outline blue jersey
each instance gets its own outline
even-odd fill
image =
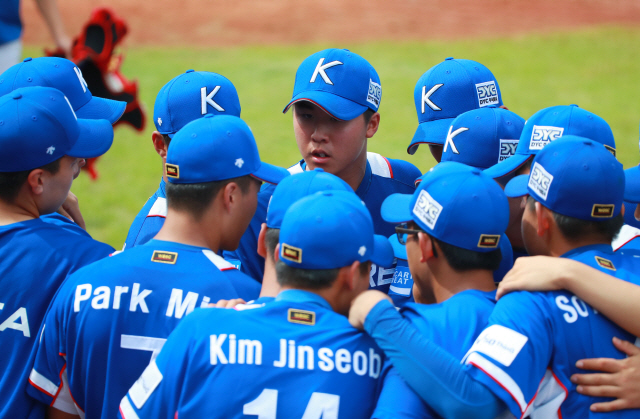
[[[0,9],[0,45],[19,39],[22,31],[22,25],[19,12],[19,0],[3,0]]]
[[[156,356],[166,339],[182,318],[195,308],[222,299],[242,298],[249,299],[258,297],[260,285],[237,270],[209,249],[164,241],[152,240],[147,243],[94,264],[78,271],[66,281],[50,307],[30,378],[31,385],[27,390],[30,395],[43,402],[70,413],[84,412],[88,418],[115,417],[119,402],[152,359]]]
[[[358,188],[355,192],[365,203],[373,219],[375,234],[387,237],[395,233],[394,224],[388,223],[382,219],[380,211],[382,203],[386,197],[394,193],[411,194],[415,191],[414,181],[422,174],[413,164],[402,160],[388,159],[376,153],[368,152],[366,172]],[[234,252],[224,252],[225,259],[236,259],[240,261],[242,271],[255,278],[262,278],[264,270],[264,259],[257,254],[257,239],[262,225],[266,220],[268,204],[276,186],[264,184],[258,196],[258,207],[249,227],[243,236],[238,249]],[[370,278],[370,287],[387,292],[392,281],[395,269],[386,269],[373,265]],[[305,170],[306,163],[302,160],[288,169],[291,174],[299,173]]]
[[[150,197],[135,218],[130,228],[124,245],[123,250],[129,249],[146,243],[155,237],[162,227],[167,213],[167,205],[164,179],[161,180],[158,190]]]
[[[455,357],[461,360],[486,325],[489,317],[495,305],[495,291],[487,292],[476,290],[466,290],[455,295],[441,303],[427,305],[411,303],[406,305],[400,311],[404,318],[416,328],[422,336],[438,345]],[[440,416],[422,401],[416,401],[416,395],[405,382],[394,377],[395,373],[392,369],[385,379],[392,382],[385,382],[375,413],[372,417],[380,419],[393,418],[439,418]],[[375,321],[374,317],[366,321]],[[401,376],[403,371],[398,371]]]
[[[114,249],[106,244],[95,241],[83,230],[66,219],[54,217],[46,219],[36,219],[0,226],[0,344],[2,354],[0,360],[0,418],[32,418],[43,417],[43,407],[28,397],[24,390],[28,380],[39,330],[50,302],[68,274],[82,267],[109,255]]]
[[[585,373],[574,366],[578,359],[601,357],[621,359],[625,356],[612,345],[612,336],[628,341],[635,338],[608,320],[576,296],[566,291],[547,292],[513,292],[500,299],[489,319],[488,326],[477,339],[466,358],[471,375],[486,386],[507,405],[515,417],[548,418],[588,418],[600,416],[588,410],[590,405],[606,399],[583,396],[577,393],[569,378],[575,373]],[[640,259],[613,253],[609,245],[591,245],[572,250],[563,256],[586,264],[621,279],[638,283],[636,273],[640,271]],[[615,417],[639,417],[640,410],[627,410],[618,412]]]
[[[127,419],[138,418],[186,418],[190,417],[235,418],[257,417],[262,418],[322,418],[327,419],[370,418],[382,380],[384,355],[369,336],[351,327],[346,317],[334,312],[326,301],[316,294],[299,290],[283,291],[273,302],[245,310],[217,309],[197,310],[186,318],[171,335],[160,354],[131,388],[120,404],[120,417]]]

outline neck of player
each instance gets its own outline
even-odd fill
[[[205,213],[199,220],[195,220],[191,214],[184,212],[168,208],[166,219],[163,226],[154,239],[173,242],[188,245],[208,248],[217,253],[220,248],[222,239],[221,234],[221,229],[215,227],[217,223],[212,223],[209,215]]]
[[[485,269],[479,269],[464,271],[456,271],[447,263],[443,261],[439,261],[435,263],[429,263],[429,267],[433,275],[432,280],[432,288],[436,303],[440,303],[450,298],[456,294],[467,290],[474,289],[482,291],[494,291],[496,287],[493,277],[493,273]]]

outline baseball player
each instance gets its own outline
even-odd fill
[[[261,162],[254,138],[248,126],[238,117],[209,115],[184,126],[175,136],[166,159],[168,209],[166,222],[153,240],[78,271],[65,282],[48,312],[27,391],[31,396],[63,412],[90,417],[114,417],[120,400],[151,360],[155,358],[170,333],[184,317],[195,308],[223,298],[255,299],[259,293],[259,283],[239,272],[216,254],[220,249],[235,248],[255,209],[261,179],[279,181],[287,171]]]
[[[516,147],[515,154],[507,157],[485,170],[486,174],[492,177],[504,187],[515,176],[529,174],[532,159],[546,146],[564,135],[577,135],[600,142],[615,155],[615,141],[610,127],[606,121],[600,117],[575,105],[555,106],[543,109],[537,112],[526,121]],[[522,256],[527,256],[521,230],[519,227],[524,211],[520,198],[509,198],[510,210],[510,226],[507,231],[513,250],[514,260]]]
[[[414,155],[420,144],[427,144],[436,162],[440,162],[449,127],[453,119],[464,112],[493,105],[498,106],[503,106],[501,94],[497,81],[489,69],[477,62],[464,59],[456,59],[449,57],[442,62],[431,68],[420,77],[414,89],[414,99],[419,125],[407,149],[408,154]]]
[[[353,191],[346,182],[335,176],[325,172],[320,167],[314,170],[298,173],[284,179],[276,187],[269,203],[266,222],[262,224],[258,240],[258,254],[265,259],[265,265],[260,298],[256,303],[267,302],[276,297],[281,290],[276,278],[275,261],[275,251],[278,244],[280,230],[284,216],[288,208],[300,199],[315,193],[327,190]]]
[[[364,202],[372,215],[376,233],[387,237],[393,234],[393,226],[381,219],[379,209],[385,197],[393,193],[413,193],[413,181],[422,174],[415,166],[405,161],[388,159],[378,154],[367,151],[368,140],[376,134],[380,121],[379,107],[382,93],[379,77],[373,66],[363,58],[351,51],[340,49],[328,49],[316,53],[305,59],[297,70],[292,98],[283,111],[293,110],[294,136],[303,159],[288,169],[291,174],[320,168],[344,180]],[[268,202],[274,188],[266,184],[260,194],[258,210],[236,253],[225,256],[241,260],[241,270],[257,278],[263,277],[264,260],[256,254],[258,232],[265,219]],[[394,269],[381,269],[373,266],[369,286],[386,291],[393,277]]]
[[[20,17],[20,8],[19,4],[20,0],[8,0],[3,2],[3,6],[0,10],[0,73],[4,72],[9,67],[19,62],[22,52],[21,33],[22,35],[22,23]],[[35,0],[53,38],[57,48],[63,51],[69,57],[72,47],[72,41],[66,34],[59,10],[56,0]]]
[[[40,216],[56,211],[66,198],[74,178],[80,170],[80,159],[100,156],[109,149],[113,140],[113,130],[108,121],[78,119],[69,105],[67,97],[58,90],[46,87],[19,88],[0,98],[0,147],[3,151],[0,155],[0,345],[2,352],[0,359],[0,418],[36,418],[44,415],[44,406],[29,399],[24,391],[33,361],[31,353],[39,337],[39,330],[49,303],[67,275],[86,265],[109,255],[114,249],[107,245],[93,240],[85,231],[69,222],[65,224],[44,221]]]
[[[154,109],[154,122],[156,129],[152,135],[152,140],[155,151],[162,159],[163,169],[171,140],[176,133],[186,124],[207,114],[218,115],[229,115],[240,117],[241,110],[237,92],[234,85],[224,76],[210,72],[190,70],[174,78],[162,87],[156,98]],[[163,172],[159,187],[155,194],[149,198],[136,217],[130,227],[123,249],[124,250],[146,243],[154,237],[162,227],[167,213],[166,192],[167,175]]]
[[[640,218],[640,166],[635,166],[625,170],[625,192],[624,196],[625,200],[625,224],[612,244],[613,248],[617,251],[622,249],[627,250],[631,249],[640,250],[640,229],[636,228]]]
[[[413,195],[394,194],[386,199],[382,207],[382,215],[385,220],[398,224],[396,237],[400,243],[405,243],[417,298],[428,304],[405,304],[401,311],[403,318],[418,330],[420,334],[440,345],[449,353],[461,360],[485,326],[495,303],[494,273],[501,261],[500,243],[508,223],[509,211],[506,197],[500,187],[480,170],[454,162],[444,162],[425,175]],[[440,417],[427,406],[415,411],[416,407],[404,403],[404,395],[412,390],[401,379],[394,385],[385,385],[373,418],[389,418]]]
[[[399,329],[397,312],[386,302],[367,301],[363,311],[376,304],[366,317],[365,327],[387,353],[400,374],[440,414],[447,417],[495,417],[505,408],[517,417],[548,418],[590,418],[589,404],[604,399],[579,396],[569,377],[579,371],[575,365],[577,360],[597,356],[621,359],[624,355],[611,344],[613,336],[628,340],[633,336],[612,323],[577,297],[566,291],[532,293],[524,292],[511,293],[498,301],[489,319],[489,325],[480,335],[464,359],[466,366],[427,339],[412,333],[410,328]],[[604,145],[582,137],[566,136],[542,149],[534,159],[530,176],[515,177],[507,186],[505,194],[513,196],[529,194],[523,221],[523,232],[529,253],[564,257],[578,261],[621,279],[638,284],[638,259],[613,253],[610,243],[622,224],[621,208],[624,190],[624,173],[621,166]],[[620,412],[617,417],[638,417],[638,410]]]
[[[276,265],[278,281],[283,290],[273,302],[249,309],[233,310],[212,308],[197,310],[185,319],[171,335],[160,353],[120,402],[120,418],[148,418],[201,417],[224,418],[255,415],[259,417],[318,418],[370,418],[384,373],[382,354],[370,338],[350,326],[345,316],[354,297],[369,286],[369,262],[387,265],[392,262],[392,252],[386,238],[375,235],[371,216],[359,198],[349,191],[325,191],[300,199],[287,210],[281,226]]]

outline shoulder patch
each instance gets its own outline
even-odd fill
[[[165,165],[167,178],[168,177],[179,179],[179,166],[177,165],[166,163]]]
[[[613,204],[594,204],[592,210],[591,216],[595,218],[612,218],[614,213],[615,205]]]
[[[296,263],[302,263],[302,249],[283,243],[282,244],[281,257]]]
[[[156,262],[170,264],[175,264],[177,260],[178,254],[177,252],[171,252],[165,251],[155,250],[152,255],[151,261]]]
[[[393,178],[393,171],[390,162],[383,156],[379,154],[371,152],[367,152],[367,159],[371,168],[372,173],[375,175],[387,178]]]
[[[598,265],[606,269],[616,271],[616,269],[614,265],[610,260],[597,256],[595,256],[595,259]]]
[[[499,244],[500,236],[498,235],[492,235],[482,234],[480,237],[478,244],[478,247],[483,248],[497,248]]]
[[[289,309],[287,319],[289,322],[294,323],[313,326],[316,320],[316,316],[315,312],[303,310],[295,309]]]

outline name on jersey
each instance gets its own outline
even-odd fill
[[[205,307],[210,303],[210,296],[201,296],[197,293],[190,291],[186,293],[181,289],[173,288],[168,301],[161,302],[149,298],[153,291],[149,289],[142,289],[140,283],[134,283],[131,288],[127,286],[99,286],[94,289],[93,284],[82,284],[77,286],[75,291],[73,305],[74,313],[84,309],[104,310],[102,309],[127,310],[135,312],[149,313],[149,304],[166,304],[165,316],[170,317],[181,318],[192,311],[198,306]]]
[[[494,81],[487,82],[476,84],[477,96],[478,94],[479,107],[483,107],[491,105],[494,105],[499,103],[498,93],[496,85]]]
[[[313,370],[318,369],[325,372],[337,371],[344,374],[351,373],[361,376],[367,375],[373,378],[379,378],[382,366],[382,357],[373,348],[369,348],[367,352],[357,350],[353,352],[345,348],[333,349],[325,347],[316,348],[308,345],[298,345],[295,340],[279,339],[279,351],[275,353],[264,353],[264,345],[260,340],[252,339],[240,339],[234,334],[221,334],[217,335],[210,335],[210,361],[211,365],[226,364],[237,364],[260,365],[266,364],[278,368],[283,368],[303,370]]]

